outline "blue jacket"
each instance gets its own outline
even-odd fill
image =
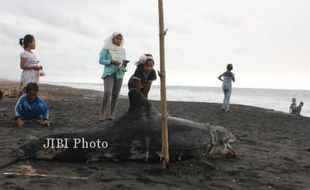
[[[124,72],[121,71],[118,66],[112,64],[112,58],[110,53],[108,49],[103,48],[100,53],[99,63],[105,66],[104,69],[102,76],[102,80],[103,79],[108,76],[110,76],[114,74],[116,74],[117,79],[122,79],[124,75]]]
[[[45,102],[39,97],[35,97],[37,98],[33,101],[32,102],[28,99],[26,94],[25,94],[21,96],[17,102],[15,108],[15,118],[20,118],[24,120],[32,120],[41,119],[48,120],[48,108]]]

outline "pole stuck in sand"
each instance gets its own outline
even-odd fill
[[[160,78],[161,104],[160,102],[161,112],[161,121],[162,139],[161,156],[160,160],[162,169],[166,169],[168,167],[169,161],[169,148],[168,135],[167,110],[166,89],[166,81],[165,60],[165,36],[166,32],[164,29],[164,21],[163,4],[163,0],[158,0],[159,22],[159,33],[160,55],[160,70],[159,74]]]

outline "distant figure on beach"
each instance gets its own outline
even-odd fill
[[[235,77],[233,73],[231,71],[233,70],[233,66],[232,64],[228,64],[227,67],[227,71],[222,74],[217,78],[222,81],[223,81],[222,88],[224,93],[224,97],[222,109],[227,112],[231,111],[230,110],[230,99],[232,91],[232,81],[235,82]]]
[[[3,94],[1,90],[0,91],[0,100],[2,100],[3,96]],[[1,111],[2,111],[0,108],[0,118],[2,115]]]
[[[297,106],[296,103],[296,98],[292,98],[292,102],[289,109],[289,113],[293,113],[292,112],[296,107]]]
[[[20,88],[23,94],[25,92],[25,88],[28,83],[37,83],[39,82],[39,78],[40,76],[44,76],[45,74],[43,71],[43,67],[37,63],[39,63],[36,56],[32,51],[36,48],[36,41],[33,35],[28,34],[23,38],[19,39],[19,43],[24,49],[24,50],[20,55],[20,68],[23,70],[21,75],[21,79]]]
[[[100,53],[99,64],[104,65],[104,69],[102,77],[104,81],[104,94],[103,96],[101,114],[99,120],[103,121],[112,120],[114,119],[114,114],[117,103],[118,98],[122,85],[124,74],[126,70],[122,64],[127,64],[126,56],[126,52],[123,46],[124,42],[123,35],[120,33],[113,33],[109,38],[105,40],[105,44],[103,48]],[[110,111],[108,111],[108,105],[110,102]]]
[[[131,88],[135,88],[137,89],[147,98],[153,81],[156,80],[156,71],[152,68],[154,68],[154,60],[152,55],[150,54],[143,54],[140,58],[138,62],[136,63],[137,67],[134,73],[129,80],[128,85],[129,90],[133,89]]]
[[[297,115],[301,115],[302,107],[304,106],[304,102],[300,102],[299,106],[298,106],[292,110],[292,114]]]
[[[43,125],[49,126],[49,122],[48,119],[49,113],[48,108],[44,100],[39,97],[38,96],[39,89],[37,84],[35,83],[28,83],[25,89],[26,93],[26,94],[22,95],[17,102],[15,108],[15,116],[16,124],[19,128],[23,126],[25,122],[30,122],[32,121],[37,122]]]

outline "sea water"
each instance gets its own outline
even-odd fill
[[[301,113],[304,116],[310,117],[310,90],[296,90],[274,89],[261,89],[239,88],[233,88],[231,99],[231,104],[238,104],[254,106],[264,108],[271,109],[288,113],[291,100],[294,96],[297,100],[297,106],[302,100],[305,104]],[[167,86],[167,99],[170,101],[202,102],[217,103],[222,103],[223,99],[223,93],[221,87],[199,87],[177,86]],[[48,83],[51,84],[58,85],[67,86],[75,88],[88,89],[100,91],[103,91],[103,84],[60,83]],[[153,85],[149,93],[149,99],[154,100],[160,100],[160,87],[156,85]],[[127,85],[123,85],[120,94],[126,96],[127,96],[128,90]]]

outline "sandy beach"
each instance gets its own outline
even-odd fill
[[[299,116],[294,116],[281,112],[248,106],[238,105],[232,105],[230,114],[222,112],[220,104],[186,102],[168,102],[169,115],[201,122],[224,126],[232,132],[237,138],[237,142],[234,147],[238,154],[238,159],[215,156],[199,159],[188,160],[171,164],[169,170],[161,171],[159,163],[111,162],[100,162],[88,164],[84,163],[73,163],[38,161],[22,161],[0,170],[0,189],[28,190],[55,189],[136,189],[209,189],[213,190],[236,189],[260,189],[301,190],[310,189],[310,118]],[[101,105],[102,92],[64,87],[40,84],[40,96],[44,98],[49,106],[51,127],[44,127],[37,125],[27,125],[22,128],[14,128],[13,111],[17,99],[5,96],[0,102],[0,155],[4,155],[35,137],[42,137],[47,135],[102,127],[103,123],[98,121]],[[18,83],[1,80],[0,89],[6,93],[9,89],[13,90],[18,88]],[[121,97],[117,109],[118,116],[123,114],[128,109],[128,101],[127,97]],[[158,111],[159,101],[150,101]],[[40,176],[30,176],[22,175],[26,172],[35,174]],[[6,175],[6,173],[16,173],[13,175]]]

